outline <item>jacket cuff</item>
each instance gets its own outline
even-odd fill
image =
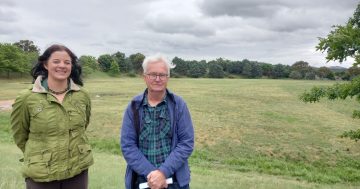
[[[151,173],[149,172],[151,172],[157,169],[152,169],[150,168],[145,170],[145,176],[144,174],[145,178]]]
[[[160,166],[158,170],[159,170],[164,174],[166,178],[169,178],[171,175],[170,170],[164,167],[165,166]]]

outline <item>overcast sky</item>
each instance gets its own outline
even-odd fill
[[[290,65],[299,60],[307,61],[315,67],[336,65],[347,67],[351,66],[351,60],[341,65],[336,62],[325,63],[325,54],[315,50],[319,37],[326,37],[333,25],[343,25],[353,13],[359,1],[355,0],[303,0],[299,1],[289,0],[135,0],[128,1],[122,0],[63,0],[59,1],[41,0],[0,0],[0,42],[12,43],[24,39],[32,40],[42,51],[51,44],[58,43],[66,45],[78,55],[91,55],[97,57],[102,54],[111,54],[117,51],[123,52],[127,56],[138,52],[148,55],[156,53],[163,53],[171,59],[175,56],[188,60],[211,60],[221,57],[232,60],[238,60],[247,59],[275,64],[279,63]]]

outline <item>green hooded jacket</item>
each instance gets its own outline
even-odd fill
[[[61,103],[41,85],[42,78],[40,75],[36,80],[32,88],[21,92],[15,101],[11,115],[11,127],[15,143],[20,148],[24,155],[22,173],[25,178],[29,177],[38,182],[46,182],[70,178],[89,168],[93,163],[93,158],[88,139],[85,133],[87,127],[89,123],[91,107],[91,102],[88,93],[78,86],[70,79],[70,85],[69,90],[66,94],[62,103]]]

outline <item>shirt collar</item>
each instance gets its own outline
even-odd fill
[[[144,106],[148,105],[146,106],[150,106],[148,103],[148,97],[147,99],[148,95],[148,91],[146,89],[145,93],[145,97],[142,104]],[[159,105],[163,103],[165,103],[166,105],[167,101],[167,93],[168,95],[167,90],[163,99],[159,104]]]
[[[33,85],[32,91],[36,93],[47,93],[48,89],[47,78],[43,78],[42,74],[41,76],[40,74],[36,79]],[[70,77],[69,82],[69,90],[78,91],[80,90],[80,88],[77,84],[76,85]]]

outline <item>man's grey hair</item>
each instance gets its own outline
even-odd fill
[[[164,62],[167,68],[168,72],[168,77],[170,77],[170,69],[175,68],[176,65],[169,61],[164,55],[160,54],[155,54],[157,55],[147,56],[143,61],[142,66],[144,74],[146,73],[148,65],[152,63],[159,62]]]

